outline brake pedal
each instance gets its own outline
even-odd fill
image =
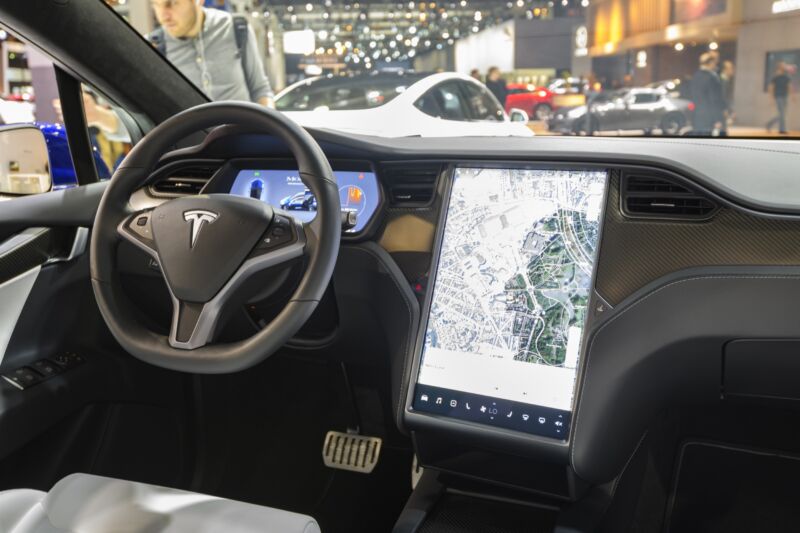
[[[369,474],[373,471],[379,459],[382,443],[382,438],[364,436],[334,431],[329,431],[326,436],[323,448],[323,456],[324,464],[328,467]]]

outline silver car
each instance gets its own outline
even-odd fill
[[[670,96],[664,89],[644,88],[633,88],[601,93],[593,97],[588,97],[591,113],[587,118],[587,105],[559,109],[548,123],[549,129],[554,132],[580,134],[608,131],[637,130],[648,134],[657,130],[666,135],[678,135],[690,122],[690,117],[694,107],[693,102]]]

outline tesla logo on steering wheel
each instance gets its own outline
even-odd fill
[[[202,210],[192,210],[184,213],[184,220],[191,224],[191,235],[190,248],[193,248],[199,235],[200,231],[205,224],[206,223],[213,223],[218,218],[218,214],[210,211]]]

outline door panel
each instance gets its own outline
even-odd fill
[[[185,486],[192,458],[183,442],[190,442],[186,402],[188,383],[184,376],[146,365],[124,353],[108,331],[97,308],[90,281],[87,245],[91,226],[105,184],[97,184],[4,201],[0,213],[0,289],[0,401],[0,489],[24,486],[47,489],[60,477],[74,470],[125,476],[137,480]],[[124,470],[132,453],[137,454],[136,471]],[[35,381],[20,384],[23,374],[34,370]],[[94,442],[75,438],[76,433],[99,436]],[[79,414],[93,408],[103,416],[84,417]],[[131,446],[122,445],[116,435],[125,435]],[[38,454],[28,453],[32,446],[43,451]],[[68,460],[68,456],[80,457],[80,462]],[[138,445],[144,442],[153,444],[143,449]]]
[[[3,304],[0,308],[0,364],[4,359],[7,347],[20,315],[43,265],[55,262],[69,260],[82,253],[86,243],[86,229],[80,233],[80,239],[76,230],[68,228],[49,229],[45,228],[29,228],[11,237],[0,243],[0,300]],[[78,250],[76,243],[80,245]]]
[[[5,239],[28,228],[34,227],[67,228],[91,227],[101,198],[107,185],[107,181],[75,188],[56,191],[4,201],[0,205],[0,240]]]
[[[5,305],[0,306],[0,326],[5,337],[9,337],[0,366],[0,375],[11,376],[19,369],[39,370],[39,381],[22,389],[5,378],[0,379],[0,489],[24,486],[47,489],[62,476],[77,469],[92,473],[123,476],[130,479],[184,487],[191,472],[191,451],[186,401],[189,382],[184,375],[165,371],[138,361],[121,350],[106,328],[97,308],[90,283],[88,254],[84,252],[69,260],[46,262],[1,285],[0,291],[24,281],[15,305],[19,312],[12,322],[6,319]],[[56,363],[66,361],[54,375],[46,375],[38,364],[45,362]],[[96,406],[102,415],[83,419],[78,414]],[[73,438],[76,432],[95,437],[90,440]],[[34,444],[43,453],[33,454],[27,451]],[[67,460],[71,456],[80,456],[80,464]],[[5,292],[0,292],[0,299],[5,304]]]
[[[1,284],[0,285],[0,302],[4,302],[0,307],[0,364],[2,363],[8,343],[15,328],[20,314],[41,268],[37,266]]]

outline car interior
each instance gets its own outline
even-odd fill
[[[0,532],[205,531],[459,533],[678,531],[796,531],[798,526],[800,317],[800,146],[789,140],[562,137],[379,138],[301,128],[278,112],[249,103],[211,102],[101,1],[28,0],[0,6],[2,22],[54,60],[78,186],[0,202]],[[89,84],[127,111],[133,147],[108,181],[98,181],[82,108],[81,83]],[[1,148],[20,155],[36,143],[16,141]],[[280,205],[308,188],[316,201]],[[547,380],[531,386],[531,367],[545,367]],[[543,260],[522,265],[520,257],[536,252]]]

